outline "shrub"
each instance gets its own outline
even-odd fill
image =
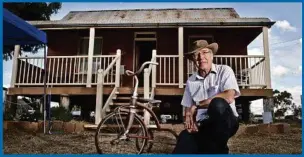
[[[14,120],[14,116],[13,113],[9,112],[11,111],[6,111],[5,113],[4,111],[3,119],[6,120],[11,121],[9,120]]]
[[[41,114],[39,110],[35,110],[35,112],[33,113],[27,112],[23,112],[20,117],[20,121],[27,121],[34,122],[38,122],[38,120],[42,120],[43,119],[43,115],[42,112]]]
[[[52,107],[51,110],[51,118],[55,120],[58,120],[66,122],[71,121],[73,117],[70,111],[61,106],[57,107]]]

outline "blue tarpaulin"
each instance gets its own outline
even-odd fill
[[[6,9],[4,7],[3,10],[3,42],[4,46],[23,45],[31,45],[44,44],[44,67],[47,67],[46,50],[47,38],[46,33],[38,29],[12,13]],[[47,99],[46,88],[46,83],[47,69],[44,69],[44,133],[46,133],[46,110],[47,104],[46,97]]]
[[[6,9],[4,7],[3,10],[3,44],[6,45],[25,45],[42,44],[46,44],[47,42],[47,38],[46,33],[38,29],[12,13]]]

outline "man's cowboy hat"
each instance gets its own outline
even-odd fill
[[[198,40],[194,42],[193,45],[192,51],[191,51],[187,53],[185,53],[185,55],[188,59],[192,60],[193,59],[193,55],[195,54],[200,50],[204,48],[208,48],[212,50],[213,54],[216,54],[218,50],[218,45],[219,44],[215,43],[207,44],[209,43],[205,40]]]

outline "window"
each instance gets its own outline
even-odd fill
[[[89,41],[89,37],[84,37],[80,38],[80,43],[78,55],[84,55],[88,56]],[[94,44],[94,50],[93,55],[101,55],[102,53],[102,45],[103,41],[102,37],[95,37]],[[86,73],[87,71],[88,65],[88,61],[87,59],[85,60],[81,60],[79,64],[81,64],[81,65],[78,70],[79,73],[84,72],[82,73]],[[101,67],[97,64],[99,63],[95,60],[93,60],[92,67],[92,73],[95,74],[97,73],[97,67]]]
[[[79,55],[88,55],[89,41],[89,37],[85,37],[80,39],[80,44]],[[94,46],[94,55],[101,55],[102,53],[102,37],[95,37]]]
[[[135,32],[134,37],[135,37],[135,41],[141,41],[139,40],[144,41],[156,41],[157,37],[156,36],[156,32]]]

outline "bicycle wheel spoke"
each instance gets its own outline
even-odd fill
[[[98,127],[95,137],[95,144],[97,149],[99,153],[108,154],[136,154],[141,153],[147,141],[146,129],[144,125],[140,119],[136,115],[135,117],[129,133],[125,135],[125,133],[129,119],[129,114],[124,112],[119,113],[115,112],[108,115],[101,123]]]

